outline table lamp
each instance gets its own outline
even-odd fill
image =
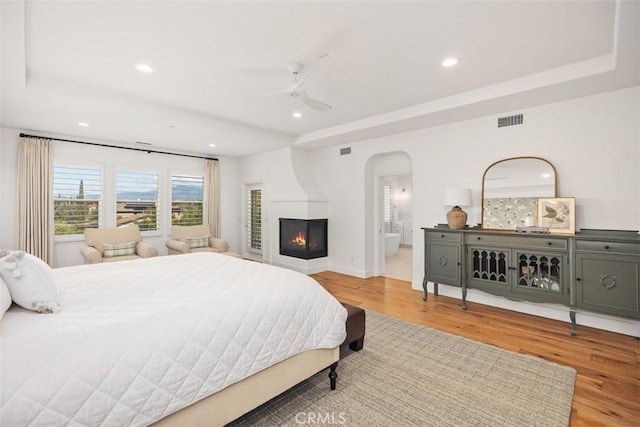
[[[448,225],[450,229],[462,229],[465,227],[467,220],[467,213],[462,210],[461,206],[471,206],[471,189],[466,188],[464,189],[449,189],[445,190],[445,206],[452,206],[452,209],[447,214]]]

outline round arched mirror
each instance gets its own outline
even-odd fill
[[[537,225],[537,198],[556,197],[556,171],[553,165],[545,159],[534,157],[518,157],[498,161],[488,167],[483,176],[482,201],[482,228],[503,230],[508,229],[514,229],[518,226]]]

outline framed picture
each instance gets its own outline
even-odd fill
[[[537,201],[537,225],[543,227],[548,227],[550,233],[563,234],[575,234],[575,198],[571,197],[569,198],[539,198]]]

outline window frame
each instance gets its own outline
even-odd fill
[[[244,194],[244,205],[245,219],[244,226],[245,230],[244,241],[243,243],[245,247],[247,255],[255,257],[259,257],[264,255],[264,245],[265,241],[264,236],[264,190],[261,183],[254,183],[252,184],[246,184]],[[256,190],[260,191],[260,247],[258,250],[251,245],[251,238],[252,232],[251,223],[252,225],[251,217],[250,204],[251,192]]]
[[[173,225],[173,180],[174,176],[181,176],[189,178],[198,178],[202,179],[202,199],[199,201],[202,205],[202,213],[201,224],[205,224],[207,216],[207,202],[206,204],[207,197],[205,189],[205,173],[198,174],[171,170],[168,173],[168,181],[167,190],[169,194],[167,200],[169,200],[168,206],[166,210],[167,218],[168,218],[167,223],[169,231]],[[183,201],[187,203],[192,201]]]
[[[157,176],[157,182],[156,217],[156,230],[140,230],[142,236],[154,237],[163,235],[165,221],[163,213],[163,195],[165,174],[162,169],[152,168],[148,168],[134,165],[122,164],[117,164],[113,166],[113,171],[111,176],[113,189],[112,191],[113,201],[112,223],[115,228],[119,227],[117,223],[118,187],[118,173],[123,172],[136,173],[134,172],[149,173],[155,173]]]
[[[390,184],[383,184],[383,223],[392,222],[392,200],[391,194],[392,188]]]
[[[55,167],[64,167],[82,169],[94,169],[100,171],[100,187],[99,185],[100,196],[98,200],[98,228],[105,228],[106,214],[105,185],[105,165],[100,163],[65,161],[55,161],[54,159],[51,179],[52,185],[51,211],[53,216],[51,220],[54,227],[54,243],[67,242],[84,241],[84,233],[70,234],[55,234],[55,203],[57,198],[55,194]]]

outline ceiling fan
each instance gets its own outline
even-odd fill
[[[324,102],[311,97],[307,94],[306,90],[318,82],[326,73],[329,69],[334,59],[332,55],[327,53],[323,55],[303,73],[304,65],[299,62],[290,62],[286,67],[293,76],[293,82],[282,89],[274,92],[268,93],[265,95],[280,94],[286,94],[294,98],[298,98],[306,105],[313,109],[325,112],[331,110],[332,106]]]

